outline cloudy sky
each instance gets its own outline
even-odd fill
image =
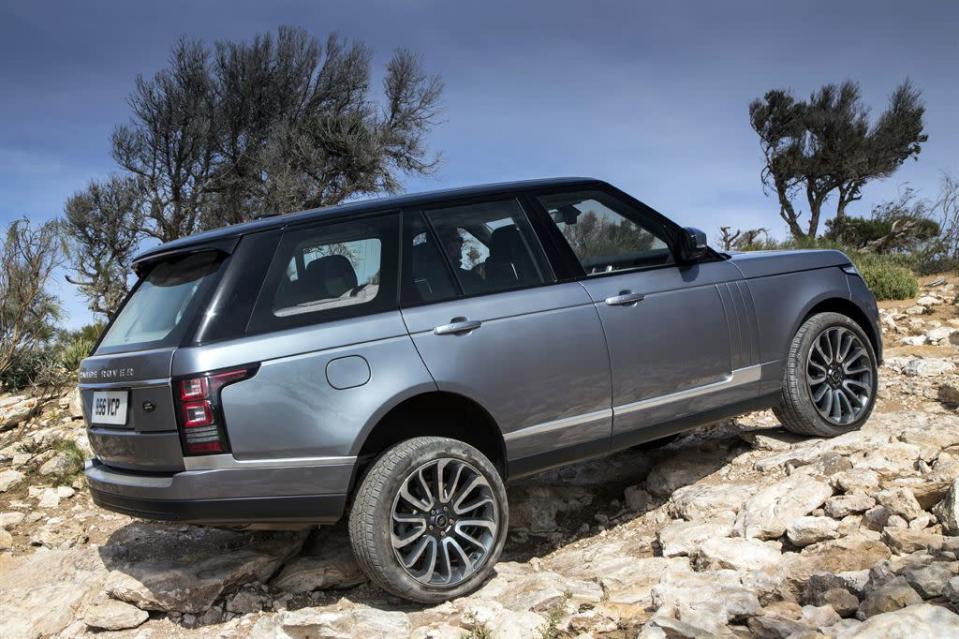
[[[171,43],[181,35],[204,40],[245,39],[283,24],[299,25],[322,38],[332,30],[373,47],[379,68],[397,46],[415,50],[428,70],[441,75],[446,85],[444,120],[430,140],[444,160],[435,176],[406,180],[407,191],[503,180],[560,175],[586,175],[607,179],[682,223],[699,226],[715,237],[718,226],[766,227],[779,236],[785,234],[772,199],[763,194],[759,178],[762,157],[747,118],[747,103],[771,88],[789,88],[802,97],[826,82],[860,81],[867,103],[880,112],[893,88],[907,76],[924,92],[929,140],[917,162],[910,161],[891,179],[869,186],[853,212],[867,214],[874,203],[894,196],[907,184],[933,197],[943,171],[959,176],[959,70],[959,2],[809,1],[784,6],[767,2],[574,2],[551,0],[532,2],[335,1],[220,1],[135,3],[122,1],[49,2],[1,0],[0,5],[0,224],[22,215],[38,221],[60,215],[64,200],[93,178],[104,178],[116,169],[109,153],[109,136],[115,125],[130,117],[125,100],[138,73],[151,74],[164,65]],[[60,275],[57,286],[74,327],[90,317]]]

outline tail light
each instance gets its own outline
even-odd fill
[[[204,373],[175,380],[174,385],[174,393],[183,448],[185,455],[198,455],[228,452],[229,448],[220,395],[221,388],[230,384],[253,376],[259,365],[255,365],[237,369]]]

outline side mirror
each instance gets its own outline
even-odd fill
[[[681,253],[681,259],[683,263],[691,263],[700,259],[706,255],[708,249],[706,236],[704,232],[698,229],[691,227],[687,227],[682,230],[680,251]]]

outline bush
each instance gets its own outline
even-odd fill
[[[868,253],[852,253],[850,256],[865,281],[878,300],[899,300],[917,297],[919,289],[918,280],[911,270],[901,265],[897,259]]]
[[[64,346],[60,354],[60,362],[64,369],[72,375],[78,371],[81,360],[89,356],[95,344],[95,340],[81,336],[75,338]]]
[[[34,386],[54,386],[60,383],[58,379],[60,368],[56,349],[49,347],[43,347],[15,352],[10,360],[9,366],[0,374],[0,385],[3,389],[12,391]]]

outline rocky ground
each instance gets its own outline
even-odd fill
[[[0,637],[415,637],[419,638],[606,637],[959,637],[959,315],[955,279],[928,278],[917,301],[883,305],[886,356],[877,411],[863,430],[825,441],[785,434],[771,414],[760,413],[706,427],[659,448],[648,447],[538,476],[510,487],[511,537],[494,578],[474,595],[435,607],[411,606],[368,585],[351,558],[344,529],[338,527],[296,533],[227,531],[138,521],[94,508],[77,471],[88,448],[72,391],[43,407],[26,397],[0,396]]]

